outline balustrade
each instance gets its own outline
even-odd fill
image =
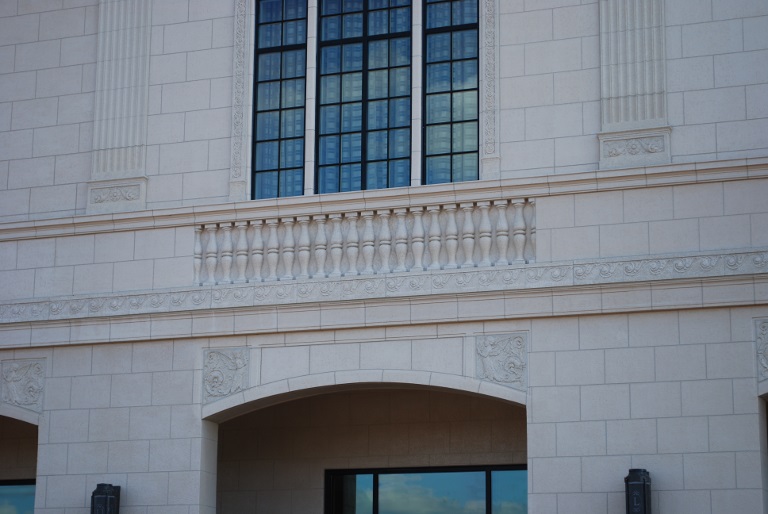
[[[227,222],[203,223],[195,227],[193,264],[195,283],[202,285],[273,281],[410,272],[430,270],[501,266],[533,262],[535,258],[535,200],[520,198],[379,209]]]

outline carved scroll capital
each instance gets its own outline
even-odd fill
[[[203,373],[204,403],[210,403],[247,389],[249,380],[249,352],[247,348],[219,348],[205,351],[205,359]]]
[[[527,390],[527,341],[528,337],[526,332],[514,332],[516,333],[480,336],[476,337],[476,378],[489,381],[523,391]]]
[[[12,360],[2,361],[0,368],[0,379],[2,383],[2,401],[9,404],[39,413],[43,411],[43,399],[45,367],[45,359],[27,359],[25,360]]]

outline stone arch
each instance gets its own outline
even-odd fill
[[[394,370],[372,370],[372,371],[324,373],[306,375],[298,378],[263,384],[251,387],[218,401],[202,406],[202,419],[218,422],[233,418],[250,411],[260,409],[278,403],[335,391],[351,390],[363,388],[372,388],[424,387],[463,393],[472,393],[482,396],[513,403],[525,407],[527,403],[526,393],[509,387],[469,377],[461,377],[444,373]]]
[[[0,402],[0,417],[6,417],[27,423],[32,425],[39,426],[40,422],[40,414],[9,404]]]

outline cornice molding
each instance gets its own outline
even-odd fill
[[[615,260],[603,259],[590,261],[531,264],[512,266],[412,272],[367,276],[281,281],[193,287],[159,291],[54,298],[49,300],[20,302],[0,304],[0,324],[51,322],[143,315],[187,315],[209,311],[318,304],[355,301],[429,298],[490,293],[502,293],[557,289],[563,294],[602,285],[625,285],[687,281],[718,280],[768,274],[768,249],[754,251],[696,254]]]
[[[328,212],[359,212],[364,210],[405,207],[437,203],[478,201],[518,197],[536,198],[557,195],[585,193],[602,191],[674,186],[702,183],[768,178],[768,157],[762,158],[666,165],[522,178],[511,178],[422,186],[296,197],[133,212],[95,215],[5,223],[0,223],[0,241],[4,241],[161,228],[182,227],[196,224],[295,216]]]

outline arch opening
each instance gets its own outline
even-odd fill
[[[22,514],[34,511],[35,482],[37,465],[38,427],[32,424],[6,416],[0,415],[0,506],[13,509],[8,511]]]

